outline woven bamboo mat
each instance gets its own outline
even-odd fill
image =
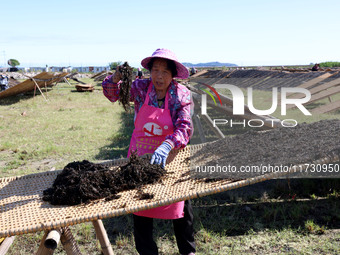
[[[152,199],[142,200],[137,199],[137,190],[132,190],[119,193],[122,196],[118,199],[110,201],[99,200],[90,204],[73,206],[54,206],[42,200],[43,191],[52,186],[55,179],[61,170],[28,175],[19,177],[0,178],[0,237],[18,235],[68,226],[90,221],[123,215],[168,204],[175,202],[209,195],[249,185],[277,177],[284,173],[271,173],[239,181],[232,181],[224,179],[208,182],[201,180],[190,178],[190,155],[202,148],[202,145],[193,145],[179,151],[172,151],[168,158],[166,169],[168,173],[167,177],[159,184],[147,185],[143,187],[143,192],[155,195]],[[128,159],[119,159],[104,163],[114,168],[127,163]],[[330,161],[329,158],[322,162]]]

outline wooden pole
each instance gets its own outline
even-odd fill
[[[47,103],[47,100],[40,88],[38,84],[37,83],[34,78],[31,78],[35,84],[36,85],[35,89],[37,87],[40,92]],[[35,91],[34,94],[35,96]]]
[[[15,238],[15,236],[10,236],[12,237],[6,237],[2,242],[0,246],[0,255],[2,255],[6,254],[8,250],[12,244]]]
[[[311,98],[308,102],[304,103],[304,105],[307,105],[324,98],[332,96],[336,94],[340,93],[340,86],[334,86],[330,88],[319,92],[320,93],[313,94],[312,93]],[[287,105],[287,109],[295,108],[297,106],[294,104],[290,104],[292,105]]]
[[[63,79],[68,85],[72,86],[64,76]]]
[[[193,116],[195,124],[199,132],[200,139],[202,143],[205,143],[206,141],[206,139],[203,129],[200,119],[198,115],[194,114],[194,116]]]
[[[34,96],[33,96],[35,99],[36,91],[37,85],[36,87],[35,85],[34,90]]]
[[[107,234],[107,233],[101,220],[95,220],[91,222],[93,223],[96,233],[97,237],[100,242],[103,254],[106,255],[114,255],[113,250],[108,237]]]
[[[45,233],[42,239],[38,250],[36,254],[37,255],[52,255],[54,252],[54,250],[50,249],[45,247],[44,243],[49,232],[50,231],[45,231]]]
[[[62,234],[60,239],[63,246],[65,250],[67,255],[80,255],[82,254],[71,232],[68,227],[63,227],[62,230]]]
[[[206,138],[204,133],[202,125],[198,114],[193,114],[193,118],[196,126],[199,132],[199,135],[202,143],[205,143],[206,142]],[[198,101],[193,98],[192,98],[194,102],[195,105],[198,105]]]
[[[60,235],[60,230],[51,230],[48,234],[46,238],[44,243],[45,247],[50,249],[55,250],[57,248],[58,242],[59,244],[61,233]]]
[[[210,127],[215,134],[220,138],[225,138],[224,134],[221,131],[216,125],[214,127],[214,124],[210,117],[208,116],[210,115],[202,115],[202,117]]]

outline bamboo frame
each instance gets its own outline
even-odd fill
[[[52,251],[43,245],[50,229],[62,229],[61,241],[68,255],[81,254],[68,227],[69,226],[91,221],[97,229],[97,235],[106,254],[111,254],[105,230],[98,220],[132,213],[138,211],[149,209],[188,199],[192,199],[222,192],[295,173],[305,169],[306,163],[292,167],[286,172],[273,172],[234,182],[229,179],[222,179],[211,182],[198,182],[194,179],[182,177],[190,172],[189,163],[186,159],[198,152],[206,145],[202,144],[187,147],[178,151],[172,151],[169,155],[166,167],[169,174],[162,184],[146,185],[143,190],[154,194],[153,198],[148,201],[135,199],[137,190],[122,192],[120,198],[112,201],[101,200],[91,204],[75,206],[53,206],[41,200],[42,191],[51,185],[60,171],[47,172],[12,178],[0,178],[1,204],[2,211],[1,216],[4,220],[0,226],[0,236],[13,236],[45,230],[46,232],[38,251],[38,255],[48,254]],[[314,164],[325,164],[339,161],[339,155],[313,161]],[[119,159],[107,162],[101,164],[117,167],[128,162],[128,159]]]
[[[2,255],[6,254],[8,250],[12,244],[15,239],[15,236],[10,236],[12,237],[6,237],[2,242],[0,246],[0,255]]]
[[[66,78],[67,77],[63,77],[63,79],[68,85],[72,86]]]
[[[317,113],[324,113],[337,109],[337,104],[336,102],[332,102],[331,96],[339,93],[340,91],[340,78],[331,81],[320,85],[310,89],[311,95],[311,99],[303,105],[307,105],[319,100],[323,99],[328,97],[329,102],[331,102],[331,106],[327,107],[328,106],[322,106],[314,109],[312,112]],[[304,95],[298,94],[294,94],[289,96],[290,99],[299,99],[304,97]],[[296,107],[296,105],[287,105],[287,109],[291,109]],[[329,76],[332,76],[336,74],[333,74]]]
[[[55,249],[56,249],[59,242],[60,240],[62,244],[67,255],[81,255],[80,249],[79,248],[71,232],[68,227],[63,227],[63,228],[51,230],[52,231],[45,231],[45,233],[42,239],[38,250],[36,254],[37,255],[48,255],[53,254]]]
[[[106,255],[114,255],[112,247],[103,224],[101,220],[96,220],[92,222],[96,232],[97,237],[100,242],[103,254]]]
[[[316,94],[312,95],[311,99],[307,102],[304,104],[306,105],[310,104],[318,100],[323,99],[330,96],[337,94],[340,92],[340,86],[336,86],[329,89]],[[288,110],[288,107],[287,108]]]
[[[303,83],[300,85],[296,87],[302,88],[306,88],[307,89],[314,86],[315,85],[320,82],[334,75],[335,74],[325,73],[313,79]]]
[[[28,79],[4,91],[0,92],[0,99],[3,98],[31,91],[36,91],[36,84],[38,84],[38,86],[46,86],[44,87],[52,86],[53,82],[58,82],[64,77],[68,75],[67,73],[62,73],[55,75],[50,73],[44,72],[43,72],[33,77],[32,77],[25,75]]]
[[[34,98],[36,93],[36,88],[38,88],[38,89],[45,100],[47,103],[47,100],[40,88],[38,84],[37,83],[34,78],[31,78],[31,80],[35,83],[34,94]]]
[[[335,110],[340,109],[340,100],[336,101],[334,101],[328,104],[320,106],[310,111],[314,114],[321,114],[330,112]]]
[[[136,198],[136,190],[123,191],[119,199],[108,201],[100,200],[96,203],[91,203],[87,205],[69,206],[54,206],[41,199],[43,190],[44,190],[52,185],[56,177],[61,171],[50,171],[19,177],[0,178],[0,207],[2,208],[1,217],[5,220],[0,222],[0,236],[7,236],[20,235],[45,230],[57,229],[86,222],[118,216],[153,208],[196,197],[209,190],[216,193],[223,187],[231,189],[237,188],[238,182],[231,183],[230,179],[224,179],[218,182],[200,183],[193,179],[183,180],[182,174],[189,170],[189,163],[186,159],[195,153],[201,150],[203,145],[190,145],[183,149],[171,151],[168,158],[166,168],[169,174],[162,184],[146,185],[144,191],[154,194],[153,198],[147,201]],[[117,159],[103,164],[115,168],[127,163],[129,159]],[[22,218],[17,216],[22,214]]]
[[[35,255],[52,255],[54,252],[54,250],[49,248],[45,247],[44,243],[49,232],[47,231],[45,231],[45,233],[42,239],[41,240],[39,248]]]
[[[200,115],[194,114],[193,117],[195,124],[195,125],[197,128],[198,129],[200,138],[202,143],[205,143],[206,141],[206,139],[203,129],[199,116]]]
[[[49,249],[55,250],[57,247],[60,240],[61,234],[60,230],[51,230],[48,234],[44,242],[44,246]]]
[[[63,227],[62,230],[62,234],[60,239],[65,251],[67,255],[82,255],[82,254],[76,242],[72,233],[68,227]]]
[[[324,90],[326,90],[332,87],[334,87],[340,85],[340,78],[339,78],[337,79],[336,79],[330,82],[324,83],[309,90],[311,94],[315,94]],[[300,97],[298,98],[300,98],[304,97],[300,95]]]

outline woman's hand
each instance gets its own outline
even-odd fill
[[[166,160],[168,156],[168,155],[172,148],[170,144],[166,142],[163,142],[155,151],[152,156],[151,159],[150,163],[152,164],[156,164],[160,165],[164,168],[165,168]]]
[[[113,77],[111,78],[113,83],[117,83],[121,80],[122,76],[121,72],[118,70],[120,70],[120,66],[117,66],[116,69],[115,73],[111,76]]]

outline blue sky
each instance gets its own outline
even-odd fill
[[[161,1],[151,0],[137,1],[133,0],[123,1],[87,1],[62,0],[56,1],[27,1],[18,0],[14,1],[3,1],[1,5],[2,32],[0,38],[0,66],[4,65],[9,58],[19,59],[21,66],[68,65],[75,66],[104,66],[113,61],[127,61],[137,68],[141,60],[150,55],[156,48],[168,48],[174,51],[181,62],[190,62],[194,63],[215,61],[233,63],[240,65],[283,65],[306,64],[327,61],[340,61],[340,22],[339,18],[340,8],[340,1],[336,0],[317,1],[313,0],[288,0],[284,1],[272,0],[245,0],[237,1],[221,0],[187,1],[183,0]]]

